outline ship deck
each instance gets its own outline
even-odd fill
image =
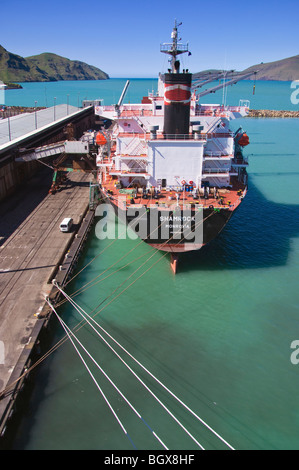
[[[225,209],[232,211],[236,209],[245,195],[246,191],[246,186],[235,179],[237,178],[232,178],[232,187],[227,189],[223,188],[218,188],[218,196],[216,199],[211,188],[208,198],[201,196],[197,199],[194,199],[193,194],[187,191],[180,191],[179,194],[180,195],[179,204],[182,208],[192,205],[199,206],[204,208]],[[124,199],[126,200],[126,207],[140,205],[148,207],[156,205],[162,208],[168,208],[176,204],[177,200],[175,191],[171,190],[161,190],[156,200],[151,194],[144,198],[142,194],[138,195],[132,200],[132,195],[129,193],[126,194],[126,190],[133,189],[133,188],[116,189],[117,178],[108,175],[106,181],[102,183],[102,187],[104,194],[118,206],[122,208]]]

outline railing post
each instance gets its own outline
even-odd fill
[[[8,116],[8,129],[9,137],[9,141],[11,141],[11,131],[10,120],[10,116]]]

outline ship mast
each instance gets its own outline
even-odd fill
[[[175,24],[171,35],[172,43],[167,43],[161,44],[160,48],[161,52],[165,53],[171,56],[170,62],[172,67],[167,71],[169,72],[164,74],[164,128],[163,130],[165,138],[170,139],[185,138],[186,135],[189,135],[190,115],[191,86],[192,82],[192,74],[185,70],[180,74],[180,61],[176,59],[178,55],[188,52],[190,56],[188,48],[188,44],[182,44],[178,42],[178,25],[175,19]]]
[[[175,24],[172,33],[171,32],[172,43],[164,43],[160,45],[160,51],[167,54],[171,56],[171,58],[169,61],[171,65],[171,69],[170,72],[175,73],[179,73],[180,62],[177,60],[177,56],[186,52],[190,53],[188,49],[188,43],[184,44],[178,43],[178,32],[178,28],[182,23],[177,24],[177,22],[175,19]]]

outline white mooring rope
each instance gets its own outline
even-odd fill
[[[46,300],[48,304],[55,314],[75,349],[84,363],[84,365],[86,364],[83,359],[71,338],[70,335],[74,338],[97,367],[111,384],[119,394],[130,407],[138,417],[138,418],[142,420],[150,430],[154,436],[164,448],[164,449],[169,450],[158,435],[154,432],[148,424],[126,397],[119,389],[116,385],[108,375],[101,367],[80,341],[74,334],[71,330],[61,318],[58,314],[54,307],[47,298]],[[122,429],[127,436],[127,433],[119,418],[117,416],[115,412],[113,412],[116,418]],[[89,372],[88,366],[87,368],[88,372]],[[112,410],[112,407],[108,407]],[[98,387],[101,391],[99,385]]]
[[[232,450],[235,450],[227,441],[212,428],[189,407],[169,389],[156,377],[132,355],[99,324],[85,312],[83,308],[81,307],[62,290],[54,279],[53,283],[62,294],[93,329],[96,333],[123,363],[130,371],[161,405],[183,429],[200,448],[204,450],[203,446],[191,434],[165,406],[159,399],[146,385],[130,367],[112,347],[107,341],[93,326],[87,319],[87,318],[97,325],[104,333],[128,355],[132,359],[176,400],[189,412],[204,426],[228,447]]]

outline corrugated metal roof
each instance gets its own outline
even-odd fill
[[[69,116],[81,110],[80,108],[65,104],[58,105],[34,112],[21,114],[10,118],[0,120],[0,148],[6,144],[14,140],[19,139],[23,136],[34,132],[39,129]]]

